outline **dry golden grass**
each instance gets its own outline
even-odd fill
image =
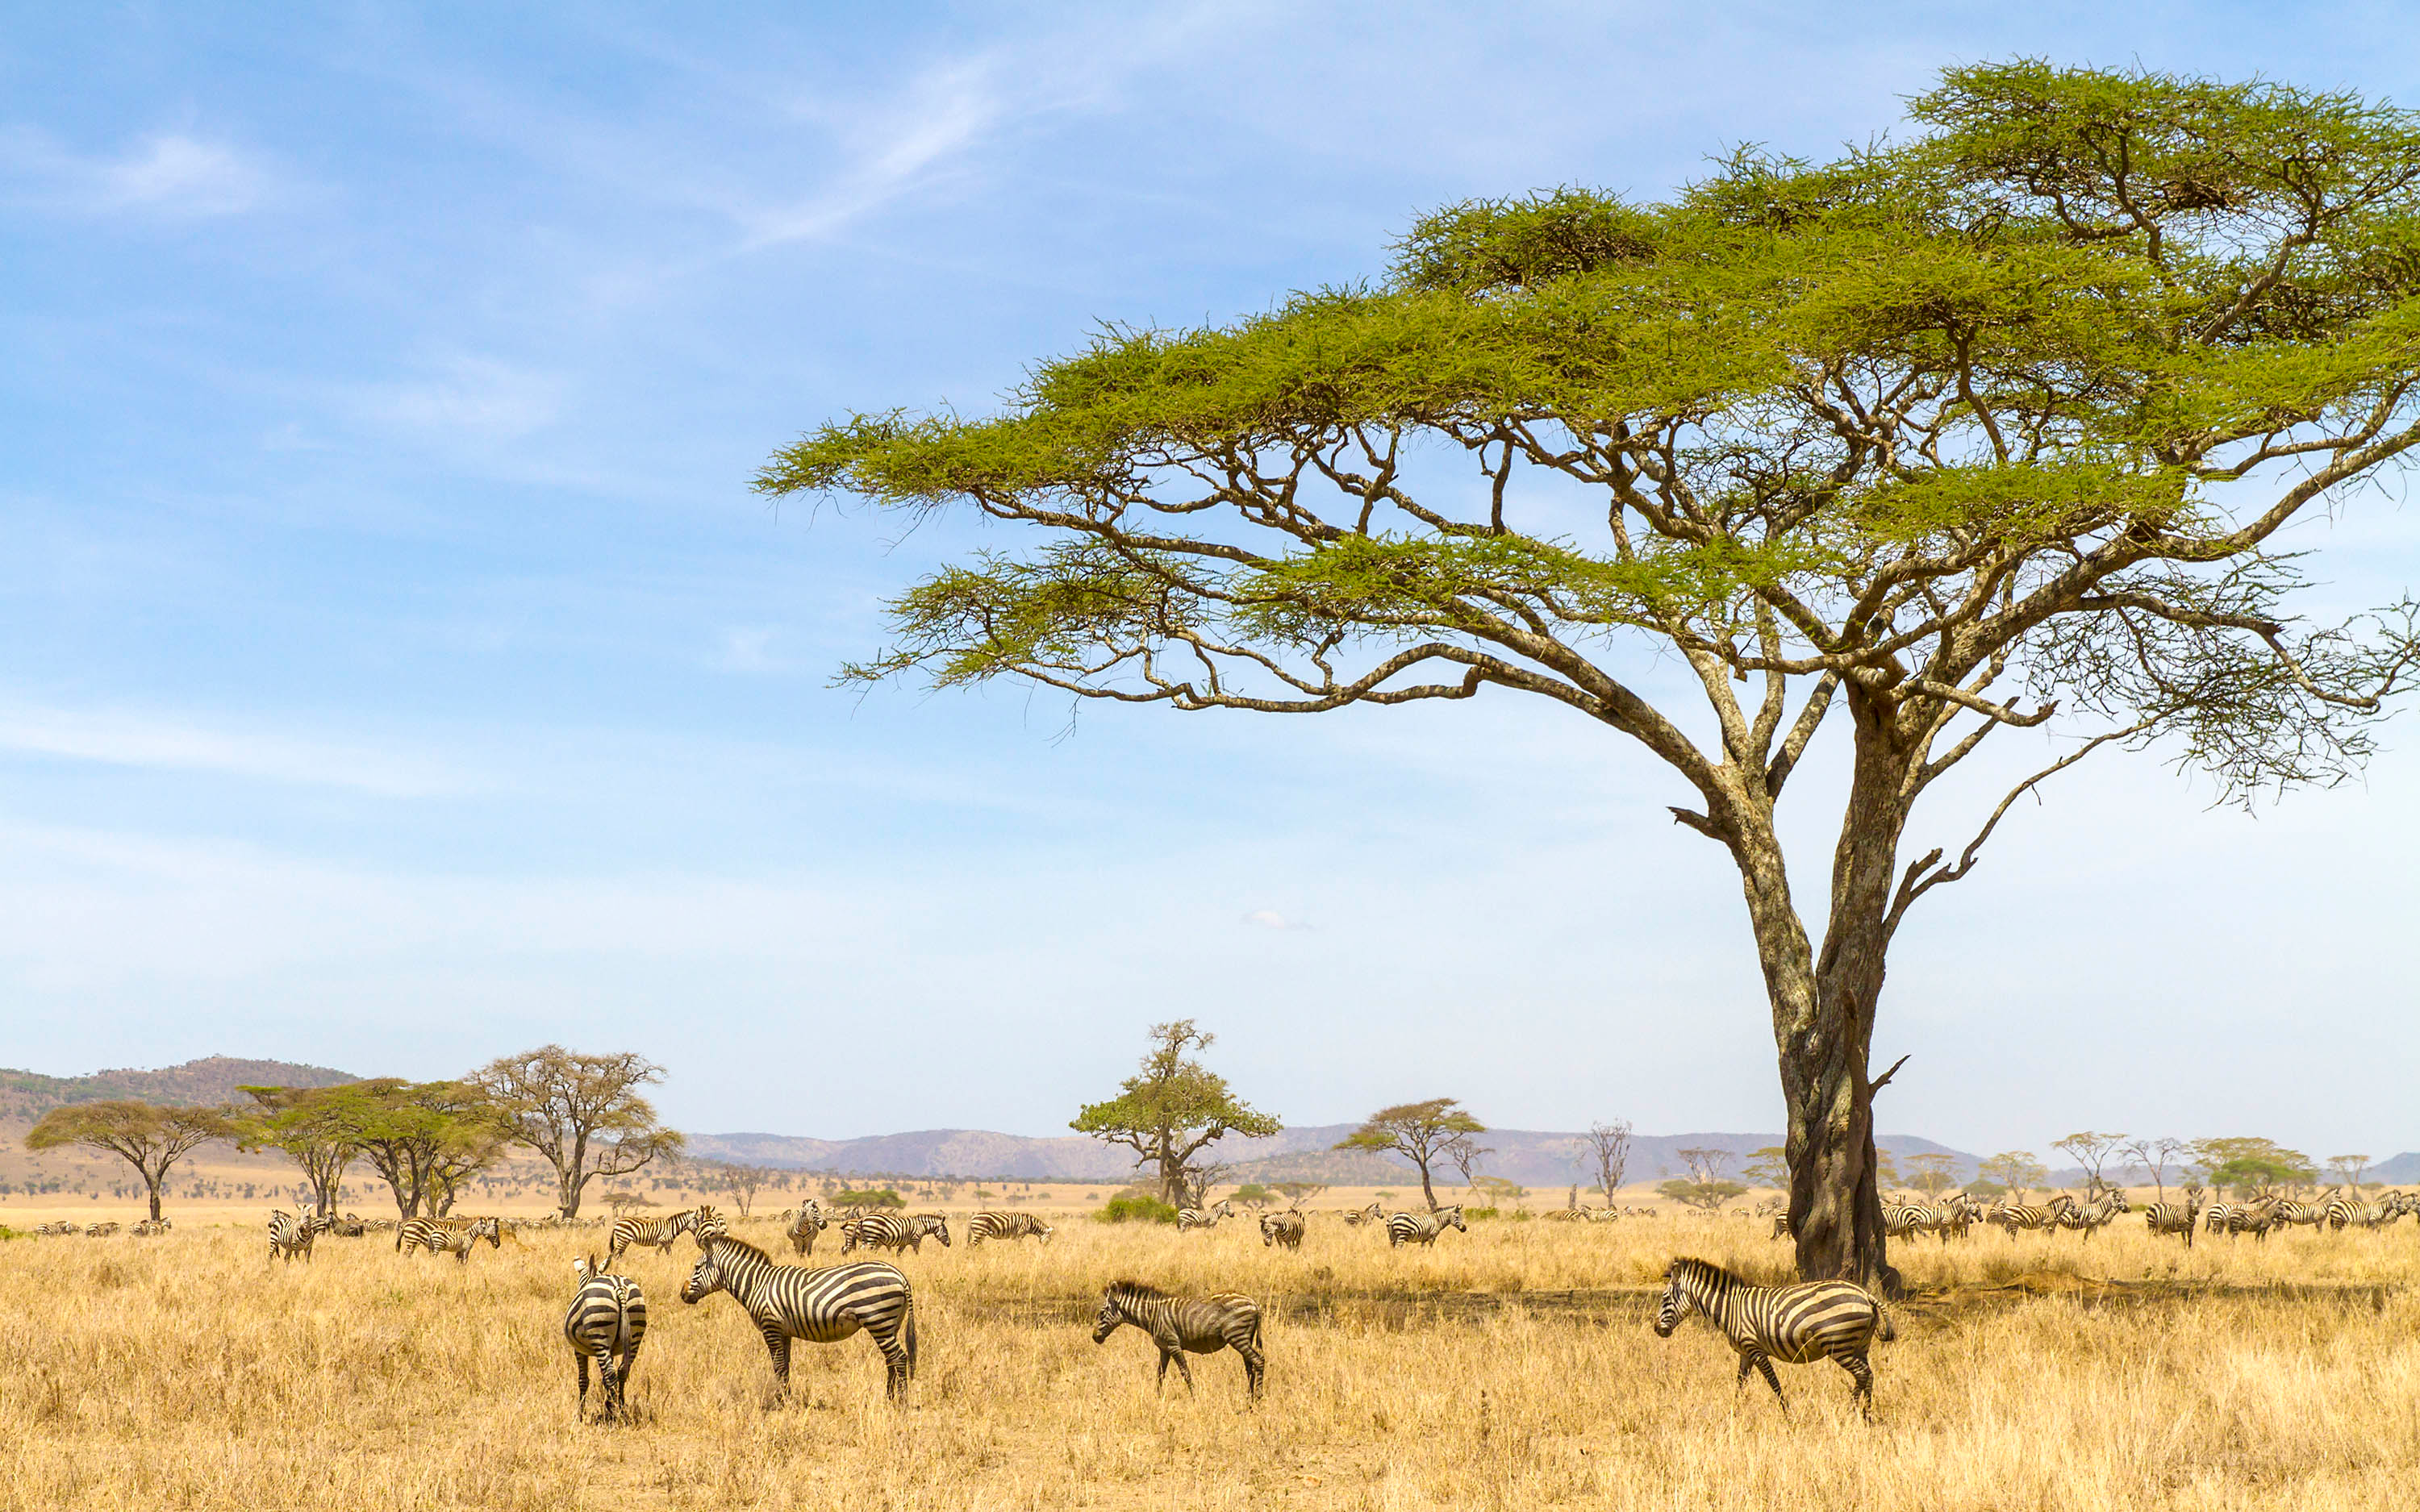
[[[1898,1257],[1919,1291],[1877,1355],[1879,1425],[1861,1424],[1836,1367],[1783,1368],[1794,1412],[1780,1415],[1761,1385],[1735,1396],[1730,1350],[1698,1323],[1661,1342],[1645,1326],[1663,1263],[1684,1251],[1777,1277],[1784,1251],[1748,1221],[1668,1218],[1603,1226],[1485,1222],[1417,1254],[1321,1215],[1298,1257],[1264,1249],[1247,1223],[1200,1236],[1065,1222],[1056,1244],[926,1250],[902,1261],[918,1287],[923,1361],[909,1407],[888,1407],[871,1343],[799,1348],[792,1400],[773,1409],[763,1348],[728,1298],[677,1302],[693,1249],[625,1257],[649,1295],[654,1324],[633,1381],[634,1427],[576,1425],[572,1364],[558,1334],[575,1252],[601,1246],[602,1233],[543,1234],[470,1260],[398,1258],[385,1239],[320,1241],[316,1264],[270,1267],[258,1224],[207,1228],[192,1216],[164,1239],[13,1241],[0,1248],[0,1505],[91,1507],[475,1506],[1316,1507],[2208,1508],[2289,1506],[2300,1512],[2413,1505],[2420,1436],[2420,1233],[2292,1234],[2269,1242],[2153,1242],[2134,1218],[2085,1245],[2070,1234],[1905,1246]],[[1271,1371],[1268,1401],[1249,1411],[1233,1356],[1196,1358],[1199,1396],[1153,1396],[1151,1348],[1130,1331],[1095,1350],[1087,1326],[1101,1285],[1125,1273],[1181,1288],[1236,1288],[1263,1299]]]

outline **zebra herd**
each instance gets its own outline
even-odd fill
[[[2188,1187],[2183,1202],[2157,1201],[2143,1209],[2149,1233],[2182,1238],[2189,1247],[2196,1231],[2233,1236],[2248,1233],[2262,1241],[2275,1228],[2297,1226],[2339,1230],[2349,1227],[2375,1228],[2390,1225],[2406,1213],[2420,1215],[2420,1195],[2393,1191],[2371,1202],[2332,1189],[2317,1201],[2304,1202],[2268,1194],[2244,1202],[2215,1201],[2204,1206],[2200,1187]],[[2005,1233],[2074,1231],[2086,1238],[2134,1209],[2122,1190],[2107,1187],[2084,1201],[2061,1193],[2040,1204],[1984,1203],[1962,1192],[1936,1204],[1884,1203],[1885,1232],[1893,1240],[1932,1233],[1944,1243],[1979,1223],[2001,1228]],[[1792,1228],[1786,1215],[1774,1221],[1773,1238],[1789,1237]]]

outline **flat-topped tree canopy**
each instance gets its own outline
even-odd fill
[[[2420,649],[2411,600],[2334,625],[2296,618],[2297,559],[2277,545],[2288,522],[2345,501],[2420,442],[2420,117],[2348,95],[2020,61],[1953,69],[1910,105],[1908,137],[1821,163],[1743,150],[1662,204],[1572,189],[1448,208],[1415,224],[1382,280],[1295,295],[1264,316],[1187,332],[1107,329],[1082,352],[1041,364],[999,416],[857,414],[779,452],[757,481],[767,493],[830,492],[912,513],[957,507],[1040,532],[943,568],[891,601],[892,645],[844,678],[913,674],[948,687],[1010,674],[1102,700],[1290,713],[1526,691],[1569,705],[1652,753],[1693,792],[1675,818],[1724,846],[1739,870],[1769,994],[1791,1122],[1792,1216],[1807,1274],[1883,1273],[1867,1061],[1888,941],[1918,897],[1965,874],[2016,794],[2098,748],[2164,740],[2238,798],[2346,774]],[[2004,799],[1971,842],[1901,865],[1898,848],[1918,798],[1997,731],[2041,725],[2079,742]],[[1838,711],[1853,748],[1820,947],[1792,901],[1773,812],[1809,740]],[[1658,707],[1641,679],[1677,652],[1703,708]]]

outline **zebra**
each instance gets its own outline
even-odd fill
[[[417,1244],[431,1254],[449,1252],[455,1254],[458,1264],[466,1265],[470,1253],[479,1239],[486,1238],[493,1248],[501,1248],[501,1227],[496,1217],[486,1217],[473,1220],[455,1220],[468,1226],[458,1228],[442,1226],[445,1221],[415,1218],[402,1224],[398,1231],[397,1252],[407,1252]]]
[[[130,1235],[136,1237],[153,1237],[167,1232],[173,1225],[166,1218],[151,1219],[147,1218],[134,1224],[129,1231]]]
[[[1189,1207],[1180,1210],[1177,1221],[1179,1233],[1195,1228],[1215,1228],[1218,1221],[1233,1216],[1231,1199],[1223,1199],[1207,1209]]]
[[[1583,1209],[1580,1215],[1585,1222],[1595,1224],[1618,1221],[1624,1215],[1621,1211],[1609,1207]]]
[[[1265,1247],[1280,1246],[1290,1251],[1298,1251],[1305,1234],[1306,1220],[1299,1211],[1289,1210],[1281,1212],[1264,1214],[1259,1218],[1259,1227]]]
[[[2149,1232],[2153,1235],[2180,1234],[2187,1248],[2193,1247],[2199,1211],[2197,1200],[2189,1195],[2184,1203],[2155,1202],[2144,1210]]]
[[[1055,1229],[1033,1213],[984,1211],[975,1214],[968,1221],[967,1231],[970,1248],[979,1246],[988,1239],[1020,1240],[1037,1236],[1047,1243],[1055,1236]]]
[[[367,1230],[367,1225],[357,1213],[348,1212],[341,1217],[322,1217],[321,1222],[324,1230],[338,1237],[363,1238]]]
[[[895,1252],[913,1247],[919,1254],[925,1231],[919,1224],[906,1217],[877,1213],[845,1219],[840,1226],[843,1238],[841,1254],[845,1255],[861,1247],[868,1249],[882,1248]]]
[[[1138,1281],[1120,1281],[1106,1288],[1092,1339],[1100,1346],[1120,1327],[1130,1323],[1150,1336],[1159,1350],[1155,1395],[1163,1389],[1168,1365],[1174,1362],[1189,1394],[1195,1389],[1186,1353],[1212,1353],[1222,1348],[1233,1349],[1245,1365],[1248,1398],[1257,1399],[1263,1392],[1265,1365],[1261,1342],[1261,1308],[1251,1298],[1233,1292],[1218,1292],[1202,1298],[1177,1297]]]
[[[2118,1214],[2133,1211],[2123,1193],[2113,1188],[2106,1191],[2093,1202],[2062,1210],[2055,1220],[2057,1227],[2080,1230],[2086,1242],[2097,1229],[2113,1222]]]
[[[2274,1218],[2279,1225],[2318,1228],[2325,1221],[2326,1211],[2324,1204],[2287,1199],[2281,1199],[2274,1204]]]
[[[599,1422],[612,1422],[627,1413],[626,1386],[647,1328],[646,1303],[637,1281],[603,1271],[592,1255],[571,1262],[579,1282],[564,1321],[564,1336],[575,1358],[580,1392],[576,1415],[584,1416],[589,1385],[589,1365],[593,1357],[604,1398]]]
[[[1893,1239],[1912,1237],[1916,1231],[1925,1210],[1917,1206],[1895,1202],[1885,1202],[1881,1208],[1885,1236]]]
[[[788,1223],[784,1233],[796,1255],[811,1256],[816,1234],[830,1226],[817,1201],[811,1197]]]
[[[121,1225],[115,1221],[101,1221],[87,1225],[84,1231],[86,1238],[102,1238],[116,1235],[120,1230]]]
[[[920,1213],[912,1216],[908,1220],[923,1237],[937,1238],[943,1247],[951,1247],[952,1242],[945,1215],[937,1213]]]
[[[684,1304],[694,1304],[715,1290],[724,1290],[748,1313],[767,1345],[779,1392],[787,1392],[791,1340],[835,1343],[864,1329],[886,1359],[886,1393],[895,1400],[903,1397],[915,1370],[917,1351],[915,1314],[909,1280],[895,1267],[876,1260],[814,1269],[777,1264],[764,1250],[723,1234],[709,1240],[680,1294]]]
[[[1467,1233],[1461,1205],[1457,1204],[1424,1213],[1397,1212],[1387,1217],[1386,1224],[1390,1250],[1407,1242],[1417,1242],[1424,1246],[1432,1246],[1440,1233],[1448,1227]]]
[[[2355,1196],[2338,1195],[2324,1204],[2324,1221],[2332,1230],[2341,1230],[2350,1225],[2368,1228],[2375,1228],[2393,1223],[2406,1211],[2406,1205],[2397,1195],[2391,1195],[2389,1200],[2378,1203],[2366,1202]]]
[[[618,1263],[625,1250],[635,1244],[668,1251],[682,1233],[695,1231],[703,1209],[678,1211],[664,1219],[619,1218],[613,1222],[609,1241],[608,1266]]]
[[[2020,1230],[2034,1231],[2049,1230],[2055,1227],[2060,1213],[2073,1205],[2072,1199],[2062,1194],[2046,1205],[2014,1205],[2003,1202],[1993,1208],[1988,1217],[1989,1222],[2001,1227],[2012,1237]]]
[[[1753,1286],[1713,1263],[1684,1257],[1673,1260],[1666,1272],[1667,1287],[1652,1326],[1658,1337],[1668,1337],[1691,1310],[1703,1314],[1741,1357],[1734,1389],[1744,1386],[1752,1368],[1761,1372],[1786,1413],[1789,1408],[1771,1361],[1804,1364],[1827,1356],[1850,1373],[1860,1408],[1869,1421],[1872,1414],[1872,1373],[1867,1357],[1873,1340],[1893,1341],[1896,1329],[1885,1305],[1865,1288],[1846,1281],[1822,1281],[1770,1288]]]
[[[1383,1221],[1380,1204],[1374,1200],[1364,1208],[1343,1214],[1344,1221],[1348,1226],[1355,1227]]]
[[[1794,1237],[1794,1227],[1792,1218],[1786,1213],[1774,1215],[1772,1222],[1772,1229],[1769,1239],[1776,1240]]]
[[[267,1227],[269,1257],[272,1261],[282,1257],[288,1262],[299,1256],[307,1262],[313,1258],[313,1247],[316,1237],[329,1227],[328,1219],[310,1213],[296,1215],[279,1210],[271,1211]]]

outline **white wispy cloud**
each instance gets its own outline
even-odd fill
[[[276,782],[339,788],[388,797],[420,797],[467,791],[478,785],[468,775],[439,762],[368,746],[310,739],[125,710],[71,710],[0,702],[0,750],[124,767],[209,773]]]
[[[1260,909],[1245,913],[1242,921],[1258,927],[1280,931],[1309,931],[1314,926],[1297,919],[1292,919],[1278,911],[1270,909]]]
[[[86,154],[74,151],[45,133],[23,127],[0,130],[0,178],[8,198],[21,205],[63,213],[91,215],[134,213],[174,218],[203,218],[238,214],[261,207],[277,195],[282,180],[264,159],[226,143],[174,132],[152,134],[133,141],[116,153]]]
[[[492,441],[514,440],[546,427],[562,414],[567,384],[560,375],[488,357],[465,355],[444,359],[428,377],[408,380],[365,385],[355,392],[352,407],[358,416],[376,425],[440,437]]]
[[[779,632],[772,626],[727,626],[721,631],[717,652],[710,663],[719,670],[740,672],[769,672],[784,670],[789,663],[773,652],[772,644]]]

